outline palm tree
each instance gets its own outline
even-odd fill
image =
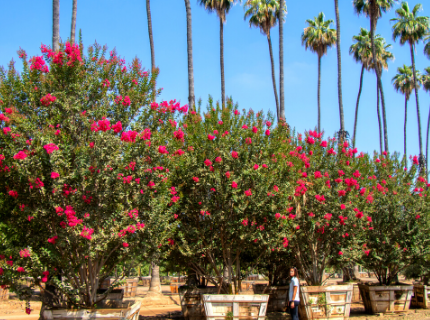
[[[259,28],[262,34],[266,35],[268,41],[272,75],[273,88],[275,97],[277,116],[278,122],[280,117],[280,111],[275,75],[275,71],[271,39],[270,34],[270,29],[277,25],[277,21],[279,14],[279,1],[275,0],[247,0],[244,7],[246,11],[244,17],[245,21],[248,17],[250,18],[249,23],[250,27],[254,26]]]
[[[146,0],[146,8],[147,14],[148,30],[150,43],[151,57],[151,64],[152,72],[154,72],[156,67],[155,66],[155,60],[154,45],[152,28],[152,24],[150,6],[150,0]],[[153,85],[153,93],[152,100],[155,100],[156,96],[156,84],[154,80]]]
[[[306,22],[308,26],[305,28],[301,38],[302,38],[302,45],[305,45],[305,48],[310,50],[318,55],[318,132],[321,132],[321,109],[320,100],[321,94],[320,90],[321,84],[321,64],[322,56],[327,53],[328,48],[330,48],[336,44],[337,37],[335,29],[331,29],[330,27],[333,22],[331,19],[326,21],[324,19],[324,13],[322,12],[316,17],[314,17],[314,20],[308,19]]]
[[[71,31],[70,42],[73,44],[75,41],[76,23],[77,9],[77,0],[73,0],[72,14],[71,27]]]
[[[194,82],[193,65],[193,59],[192,36],[192,20],[190,0],[185,0],[186,13],[187,17],[187,43],[188,65],[188,74],[189,94],[188,98],[189,102],[189,106],[190,110],[195,110]]]
[[[241,0],[198,0],[199,4],[203,6],[210,12],[216,12],[220,20],[220,57],[221,79],[221,86],[222,108],[224,111],[225,105],[225,90],[224,67],[224,52],[223,29],[223,25],[226,20],[226,16],[230,10],[237,1],[241,2]]]
[[[415,89],[413,73],[411,67],[404,65],[396,70],[399,72],[394,76],[392,80],[394,87],[397,92],[400,92],[405,95],[405,110],[404,133],[404,154],[405,168],[407,164],[407,157],[406,140],[407,132],[406,128],[407,124],[407,106],[411,93]],[[419,86],[421,83],[421,75],[417,72],[416,76]]]
[[[424,53],[429,59],[430,57],[430,33],[426,34],[426,35],[424,39],[425,44],[426,42],[424,49]]]
[[[370,32],[366,28],[361,28],[360,33],[356,36],[353,37],[354,44],[350,48],[350,53],[353,57],[355,61],[362,64],[359,90],[356,104],[354,126],[353,139],[353,147],[355,148],[356,143],[357,131],[358,116],[359,102],[361,97],[364,73],[364,70],[371,71],[369,70],[374,70],[373,57],[371,46]],[[388,69],[388,60],[393,60],[394,58],[393,54],[387,50],[392,47],[390,45],[386,45],[384,37],[383,39],[378,33],[375,37],[375,42],[377,58],[377,62],[380,70],[384,69]],[[380,152],[382,153],[383,150],[382,145],[382,129],[379,111],[379,89],[378,91],[378,97],[377,110],[379,127],[380,143]]]
[[[425,72],[421,79],[422,81],[423,87],[426,92],[430,92],[430,67],[423,69],[426,71]],[[429,108],[429,113],[427,126],[426,145],[426,165],[428,171],[428,150],[429,140],[430,120],[430,110]]]
[[[429,29],[429,17],[418,16],[418,12],[422,10],[422,5],[418,4],[410,11],[408,3],[404,1],[399,9],[396,10],[396,16],[398,17],[390,20],[396,22],[392,29],[393,29],[393,39],[395,40],[399,38],[401,46],[408,43],[410,47],[411,58],[412,62],[412,68],[415,92],[418,124],[418,135],[419,139],[420,161],[421,170],[424,170],[425,162],[422,150],[422,143],[421,128],[420,113],[418,91],[418,83],[415,65],[414,48],[416,43],[424,39],[425,36]]]
[[[385,13],[395,5],[393,4],[399,0],[353,0],[353,4],[356,12],[359,14],[363,14],[370,18],[370,23],[371,43],[373,56],[376,57],[375,39],[375,35],[377,24],[378,19],[381,18],[383,12]],[[384,141],[385,151],[388,151],[388,131],[386,117],[385,99],[383,89],[381,78],[382,70],[376,68],[377,84],[378,96],[380,91],[381,98],[383,118],[384,130]]]
[[[280,74],[280,118],[284,119],[285,121],[286,117],[285,115],[284,94],[284,53],[283,46],[284,42],[283,37],[283,24],[285,20],[284,17],[284,10],[279,10],[279,52]],[[286,5],[285,0],[279,0],[280,4],[280,8],[286,8]]]
[[[342,84],[341,61],[341,47],[340,43],[341,35],[340,22],[339,13],[338,0],[335,0],[336,27],[336,37],[337,51],[338,73],[338,101],[339,105],[340,125],[340,130],[339,132],[342,140],[343,139],[347,136],[346,135],[344,120],[343,102],[342,97]]]
[[[54,51],[58,51],[59,49],[59,32],[60,24],[59,26],[60,10],[60,0],[53,0],[53,32],[52,43],[52,47]]]

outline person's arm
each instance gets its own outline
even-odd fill
[[[293,299],[291,300],[296,301],[298,300],[296,296],[297,294],[298,289],[297,291],[298,286],[294,286],[293,293]]]

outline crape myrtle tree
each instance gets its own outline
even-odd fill
[[[373,159],[366,167],[365,171],[367,183],[366,189],[371,193],[366,203],[367,225],[362,225],[359,231],[357,244],[354,248],[354,260],[369,270],[374,271],[381,285],[388,285],[398,282],[398,274],[415,263],[424,261],[430,254],[430,240],[428,236],[429,232],[428,186],[427,181],[423,176],[417,176],[420,164],[417,156],[413,157],[413,165],[409,170],[405,170],[403,161],[395,155],[390,157],[382,155]]]
[[[293,222],[286,233],[292,233],[289,243],[296,259],[297,265],[308,285],[323,285],[323,276],[325,268],[332,265],[348,265],[347,260],[344,256],[344,252],[349,243],[354,241],[355,234],[354,230],[362,219],[366,219],[366,214],[359,210],[361,204],[365,203],[369,195],[367,190],[360,187],[362,174],[361,164],[365,161],[365,154],[354,157],[357,149],[350,148],[347,141],[338,143],[332,139],[323,140],[322,134],[310,130],[305,137],[299,134],[292,143],[296,146],[295,150],[289,153],[287,160],[291,165],[290,180],[294,189],[290,191],[294,199],[290,216]]]
[[[241,113],[230,99],[224,111],[218,106],[214,107],[210,96],[208,107],[204,117],[193,111],[186,117],[172,136],[169,145],[177,156],[173,165],[172,181],[179,198],[176,209],[173,215],[180,225],[173,240],[175,249],[188,258],[188,267],[199,276],[205,277],[221,291],[227,293],[232,291],[232,286],[237,287],[241,278],[242,256],[247,249],[257,252],[257,259],[273,248],[286,246],[287,235],[280,226],[288,224],[288,195],[286,191],[289,184],[288,165],[283,159],[288,149],[288,132],[285,122],[272,129],[272,116],[265,118],[262,112],[255,113],[251,110],[247,113]]]
[[[169,247],[169,234],[176,224],[170,211],[176,208],[171,193],[170,155],[164,137],[171,129],[170,121],[175,111],[187,113],[187,106],[182,107],[173,102],[151,103],[152,83],[157,75],[145,72],[136,58],[129,66],[113,51],[105,58],[107,48],[96,45],[89,48],[87,57],[82,55],[83,45],[65,43],[57,53],[42,44],[42,55],[29,58],[23,50],[18,51],[24,67],[19,75],[12,62],[7,70],[0,71],[0,190],[2,204],[0,234],[8,240],[0,245],[0,285],[10,287],[22,299],[30,300],[34,288],[46,284],[46,292],[52,297],[49,307],[60,306],[91,308],[105,298],[107,293],[97,296],[98,285],[113,272],[115,266]],[[33,278],[34,285],[25,288],[18,283],[25,277]],[[109,291],[122,279],[116,278]]]

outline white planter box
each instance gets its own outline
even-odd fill
[[[203,299],[205,310],[207,320],[217,320],[226,319],[229,313],[233,315],[233,319],[249,319],[261,320],[265,319],[269,297],[268,295],[203,295]]]
[[[116,320],[120,319],[135,320],[139,320],[139,314],[142,302],[143,301],[132,301],[124,302],[123,308],[96,309],[79,309],[81,310],[73,309],[47,310],[44,311],[44,315],[45,319],[50,320],[86,320],[101,319],[110,320],[108,319]]]

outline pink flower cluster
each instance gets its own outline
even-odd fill
[[[43,97],[40,99],[40,103],[41,102],[43,106],[48,106],[52,103],[56,101],[57,98],[54,96],[53,96],[49,93],[47,94]]]
[[[45,144],[44,149],[48,152],[46,153],[51,154],[53,151],[58,150],[59,150],[58,146],[53,143],[50,143],[46,145]]]
[[[38,70],[48,74],[49,71],[48,67],[49,66],[45,65],[45,61],[43,60],[43,56],[35,56],[30,59],[31,64],[30,69],[33,70]]]
[[[81,230],[80,236],[88,240],[92,240],[92,234],[94,233],[94,229],[90,228],[88,228],[85,226],[84,225],[82,232]]]

